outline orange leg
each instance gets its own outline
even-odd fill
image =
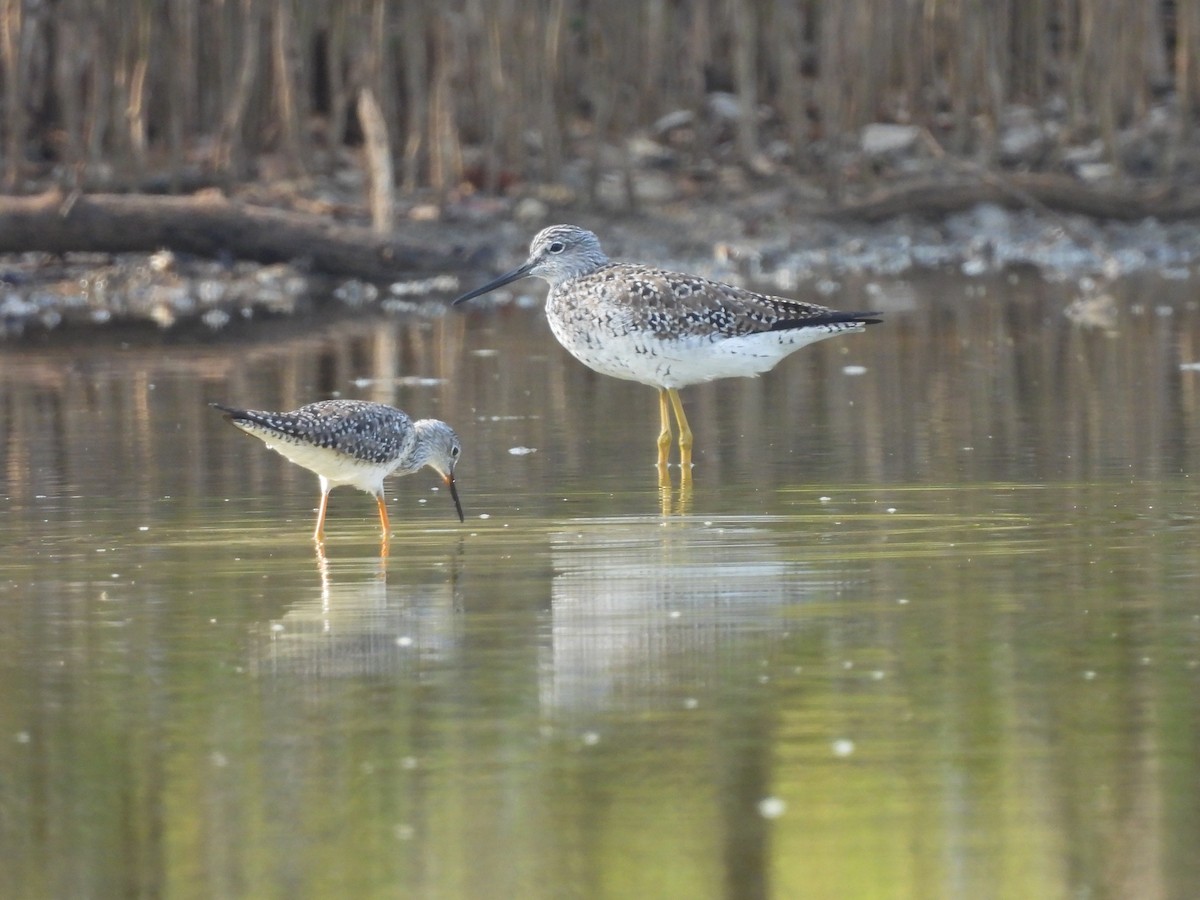
[[[329,494],[331,487],[327,480],[322,476],[320,477],[321,489],[321,495],[316,526],[314,533],[314,540],[319,543],[323,542],[324,538],[324,525],[326,514]]]
[[[376,497],[381,524],[383,537],[386,538],[390,535],[390,523],[386,508],[384,496],[382,490]]]

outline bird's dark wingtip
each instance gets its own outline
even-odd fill
[[[863,325],[878,324],[882,322],[883,313],[876,311],[852,312],[839,312],[834,313],[833,318],[848,322],[856,322]]]
[[[782,319],[771,324],[769,330],[774,331],[788,330],[796,328],[816,327],[828,325],[858,324],[865,325],[878,324],[882,322],[882,313],[876,312],[846,312],[831,310],[822,314],[806,316],[802,318],[790,319]]]

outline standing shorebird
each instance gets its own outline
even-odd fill
[[[323,542],[328,496],[333,487],[349,484],[375,496],[384,537],[390,533],[383,483],[389,474],[410,475],[427,465],[439,473],[450,490],[460,521],[464,521],[453,472],[461,452],[460,439],[446,423],[435,419],[413,420],[403,411],[383,404],[354,400],[329,400],[309,404],[289,412],[244,410],[213,403],[234,426],[258,438],[291,461],[319,475],[321,494],[314,539]]]
[[[678,427],[682,485],[690,481],[693,439],[678,390],[689,385],[732,376],[755,376],[773,368],[779,361],[804,345],[880,322],[875,312],[840,312],[822,306],[770,296],[702,278],[643,265],[611,262],[593,233],[574,225],[557,225],[543,229],[533,238],[526,263],[455,300],[456,305],[528,276],[540,277],[550,284],[545,311],[554,336],[574,357],[597,372],[655,387],[659,392],[661,430],[657,439],[660,483],[667,483],[666,469],[672,438],[670,412],[673,408]]]

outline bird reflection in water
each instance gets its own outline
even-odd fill
[[[459,568],[462,545],[460,539],[449,556],[440,552],[437,558],[407,559],[401,584],[389,583],[389,557],[385,540],[377,557],[331,559],[322,545],[317,545],[315,558],[320,593],[292,604],[281,616],[266,623],[257,651],[256,670],[263,675],[311,678],[315,682],[336,678],[387,675],[410,672],[449,655],[458,644]]]

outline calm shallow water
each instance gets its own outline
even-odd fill
[[[1063,317],[1067,286],[932,280],[892,291],[887,324],[804,350],[767,376],[684,391],[698,446],[694,493],[659,495],[652,466],[658,410],[652,390],[592,375],[560,352],[537,309],[313,326],[265,324],[210,342],[141,339],[124,346],[2,350],[0,376],[0,895],[7,897],[203,896],[608,897],[1188,897],[1200,876],[1200,371],[1200,311],[1190,282],[1122,284],[1114,330],[1079,329]],[[467,445],[459,476],[468,523],[460,525],[430,472],[389,483],[395,537],[382,556],[372,499],[345,487],[333,493],[323,557],[310,544],[317,480],[226,425],[208,400],[286,409],[339,391],[450,420]],[[825,302],[862,308],[858,287]]]

